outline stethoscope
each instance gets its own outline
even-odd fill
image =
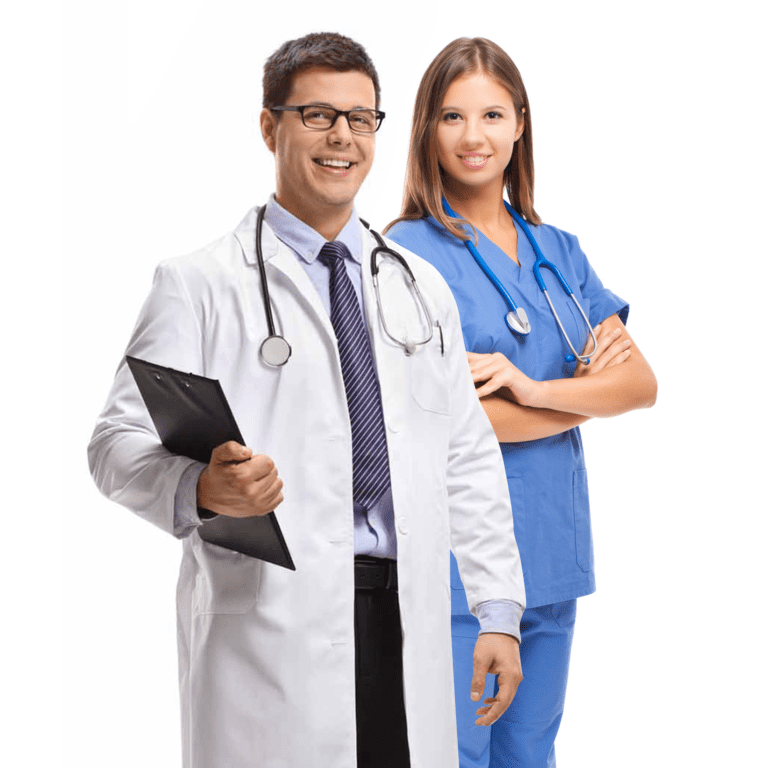
[[[590,363],[590,355],[594,355],[597,347],[596,337],[587,317],[570,287],[558,268],[544,256],[526,222],[508,202],[503,200],[508,212],[523,230],[537,257],[533,267],[534,276],[550,307],[558,326],[572,353],[565,356],[566,362],[573,362],[577,360],[586,365]],[[557,278],[564,291],[572,300],[584,320],[593,342],[593,348],[589,355],[579,354],[574,347],[562,323],[548,294],[547,288],[541,273],[542,268],[549,269]],[[518,307],[505,287],[484,260],[471,239],[463,242],[485,274],[505,300],[510,310],[505,316],[505,321],[512,332],[522,335],[530,334],[531,326],[524,308]],[[451,217],[460,218],[450,207],[444,196],[442,202],[445,212]]]
[[[411,355],[417,347],[428,343],[433,337],[433,325],[439,330],[441,344],[441,354],[445,355],[442,329],[438,321],[433,324],[431,313],[419,289],[414,275],[408,264],[401,255],[386,245],[382,237],[370,227],[366,221],[359,219],[375,239],[378,245],[371,251],[370,266],[378,310],[384,332],[394,342],[403,348],[406,355]],[[388,329],[383,310],[378,280],[380,256],[387,256],[398,261],[409,277],[411,290],[415,294],[419,311],[426,319],[429,335],[421,341],[411,341],[407,337],[403,340],[396,338]],[[263,222],[266,210],[266,205],[260,208],[257,215],[255,235],[255,248],[260,274],[263,300],[268,330],[268,335],[261,344],[259,353],[263,362],[272,367],[281,367],[287,363],[291,355],[291,346],[283,336],[276,333],[271,307],[266,273],[261,245]]]

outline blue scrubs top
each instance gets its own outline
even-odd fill
[[[593,552],[586,473],[580,430],[575,428],[561,434],[532,441],[501,444],[514,517],[514,527],[523,567],[528,608],[574,599],[594,591]],[[395,224],[387,233],[389,238],[436,266],[451,288],[459,309],[466,350],[479,353],[501,352],[528,376],[539,381],[571,377],[576,364],[564,361],[569,350],[531,270],[536,257],[526,235],[517,225],[519,266],[497,246],[478,231],[478,251],[520,307],[524,307],[533,330],[526,337],[511,333],[504,319],[509,307],[502,296],[484,274],[464,244],[431,218]],[[617,312],[625,324],[630,306],[603,286],[573,235],[545,224],[531,229],[544,255],[560,269],[593,326]],[[575,348],[581,352],[589,335],[578,311],[549,270],[541,270],[548,292]],[[454,591],[454,613],[467,613],[466,603]],[[455,562],[452,557],[452,587],[461,589]]]

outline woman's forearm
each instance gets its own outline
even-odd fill
[[[651,407],[655,402],[657,387],[654,374],[639,354],[633,351],[633,357],[621,364],[601,371],[593,376],[576,379],[563,379],[540,382],[540,393],[535,400],[536,406],[588,417],[611,417],[639,408]]]
[[[595,374],[574,378],[538,382],[536,398],[529,405],[593,417],[609,417],[618,415],[634,409],[649,407],[655,403],[657,388],[656,379],[649,365],[636,345],[632,341],[630,358],[620,364],[604,368]],[[630,339],[628,332],[617,316],[613,315],[602,323],[601,334],[611,334],[617,329],[619,338]]]
[[[587,421],[590,417],[581,415],[537,408],[524,407],[496,395],[481,398],[481,403],[490,421],[499,442],[521,442],[544,438],[564,432]]]

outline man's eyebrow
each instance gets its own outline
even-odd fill
[[[338,109],[331,104],[327,102],[313,101],[304,106],[312,106],[327,107],[333,109]],[[375,111],[375,107],[365,106],[358,106],[360,105],[351,107],[349,111],[359,111],[363,110],[370,111]]]

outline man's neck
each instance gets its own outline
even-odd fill
[[[284,209],[316,231],[327,241],[333,241],[348,222],[353,209],[351,205],[337,206],[317,205],[316,207],[292,205],[292,200],[281,198],[277,193],[274,198]]]

